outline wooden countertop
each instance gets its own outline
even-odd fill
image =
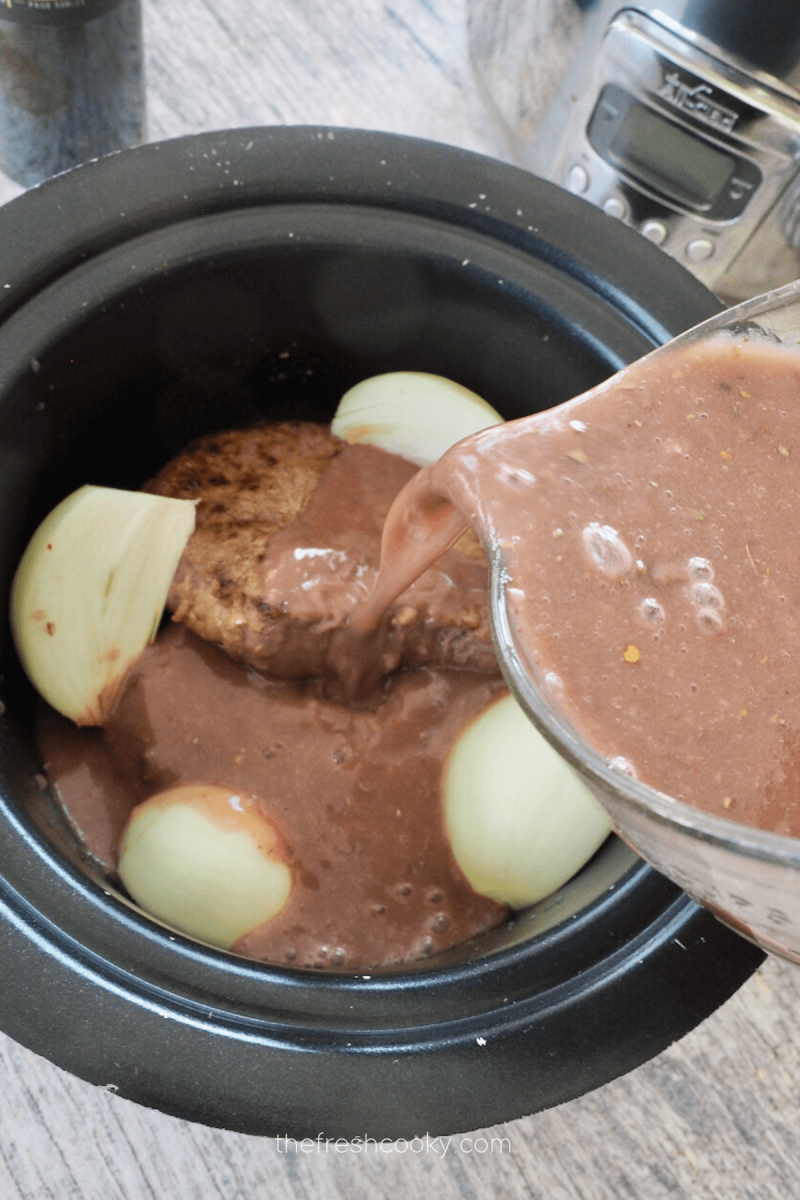
[[[565,1106],[491,1130],[495,1148],[457,1137],[416,1154],[399,1146],[370,1153],[289,1153],[275,1141],[216,1131],[156,1113],[77,1080],[0,1035],[0,1197],[30,1200],[140,1200],[165,1197],[218,1197],[222,1200],[314,1200],[318,1197],[430,1197],[448,1200],[519,1196],[547,1200],[764,1200],[796,1194],[800,1159],[800,972],[770,959],[733,999],[681,1042],[629,1075]],[[418,135],[503,157],[507,156],[475,93],[466,60],[465,0],[145,0],[149,133],[152,140],[203,130],[262,123],[317,123],[366,127]],[[0,203],[20,190],[0,178]]]

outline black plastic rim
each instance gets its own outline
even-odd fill
[[[299,262],[296,291],[316,358],[323,335],[334,346],[336,367],[313,403],[329,406],[343,380],[393,364],[452,373],[512,416],[530,409],[533,380],[542,386],[538,406],[555,401],[720,309],[716,299],[654,247],[575,198],[524,173],[470,153],[409,139],[355,131],[275,128],[203,135],[128,151],[62,176],[0,209],[0,495],[0,568],[4,587],[33,522],[72,473],[83,483],[87,467],[75,440],[91,428],[93,455],[109,427],[105,392],[117,360],[92,343],[93,329],[145,328],[161,297],[215,270],[260,287],[248,264],[262,255],[280,272]],[[62,1067],[143,1104],[207,1124],[267,1135],[392,1138],[455,1132],[507,1120],[571,1099],[639,1065],[696,1025],[739,987],[764,957],[612,840],[574,882],[501,933],[422,970],[367,977],[324,976],[260,966],[196,945],[151,923],[69,863],[22,813],[37,768],[29,737],[30,699],[8,652],[6,631],[5,717],[0,725],[0,954],[5,967],[0,999],[0,1029]],[[163,345],[158,369],[145,363],[157,394],[147,418],[172,403],[178,416],[154,454],[218,418],[221,391],[200,414],[186,405],[179,378],[195,369],[196,345],[184,339],[180,353]],[[374,264],[411,263],[405,306],[382,292]],[[349,310],[352,262],[386,308],[385,320],[370,324],[374,302]],[[129,467],[107,462],[104,481],[133,484],[137,448]],[[147,360],[148,348],[126,345],[120,333],[119,362]],[[473,326],[484,310],[494,345],[476,345]],[[437,321],[459,352],[436,344]],[[266,336],[254,326],[238,348]],[[191,385],[210,376],[204,360]],[[295,275],[281,276],[291,297]]]

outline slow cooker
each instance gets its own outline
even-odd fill
[[[657,248],[580,199],[515,168],[454,148],[378,133],[305,127],[249,129],[199,135],[119,153],[58,177],[0,209],[0,568],[6,598],[17,561],[35,525],[54,503],[83,482],[135,488],[190,439],[222,427],[289,416],[329,421],[342,391],[369,374],[405,368],[442,374],[472,388],[509,419],[565,400],[720,308],[716,298]],[[154,923],[85,860],[48,793],[32,730],[37,702],[16,659],[7,623],[3,635],[0,734],[0,1030],[78,1076],[176,1116],[258,1135],[394,1138],[448,1133],[494,1124],[569,1100],[637,1066],[687,1032],[733,993],[764,957],[612,838],[567,886],[494,932],[416,967],[367,976],[302,971],[259,964],[201,945]]]

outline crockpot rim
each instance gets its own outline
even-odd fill
[[[447,218],[448,222],[491,235],[535,254],[607,301],[656,345],[684,326],[680,305],[665,286],[655,298],[642,284],[644,275],[628,270],[625,225],[608,218],[599,239],[591,229],[600,214],[579,197],[510,164],[471,151],[410,136],[339,127],[297,125],[248,127],[181,136],[128,149],[71,169],[27,191],[0,208],[0,226],[26,203],[25,225],[42,230],[4,245],[5,262],[0,265],[0,321],[48,282],[107,246],[170,223],[189,199],[182,182],[205,214],[245,206],[257,195],[265,203],[318,200],[349,206],[355,193],[369,198],[370,206]],[[659,264],[659,270],[708,300],[712,294],[657,247],[643,238],[638,255]],[[132,214],[129,165],[143,158],[142,177],[153,173]],[[562,209],[573,210],[574,222],[569,250],[550,234],[563,218]],[[526,212],[533,177],[547,203]],[[257,168],[248,179],[257,156],[272,156],[269,183]],[[61,186],[60,202],[50,205],[52,188]],[[500,205],[485,189],[503,191]],[[164,160],[170,160],[170,171],[158,174]],[[454,171],[464,198],[456,195]],[[73,192],[68,199],[63,180]]]

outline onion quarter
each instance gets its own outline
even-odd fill
[[[86,485],[66,498],[47,516],[33,536],[18,567],[12,590],[11,621],[18,653],[31,682],[54,708],[80,725],[101,725],[112,709],[127,672],[156,634],[175,569],[196,523],[193,501]]]
[[[476,892],[516,908],[532,904],[556,890],[583,866],[606,838],[611,828],[607,816],[577,775],[532,725],[512,696],[496,701],[463,731],[450,756],[444,774],[445,813],[448,831],[456,860]]]
[[[228,950],[239,938],[275,916],[283,908],[291,892],[291,871],[282,858],[282,840],[276,827],[263,814],[257,801],[218,786],[183,785],[158,794],[134,809],[123,836],[118,871],[131,896],[149,913],[182,933]]]
[[[421,466],[434,462],[450,447],[465,437],[503,421],[502,417],[476,393],[441,376],[415,372],[394,372],[369,378],[352,387],[342,398],[331,426],[332,433],[348,442],[371,444]]]

